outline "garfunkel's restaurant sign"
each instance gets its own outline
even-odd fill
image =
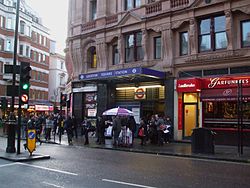
[[[158,78],[164,78],[166,73],[158,71],[146,68],[138,67],[134,67],[136,68],[131,68],[114,70],[99,72],[92,73],[86,74],[80,74],[79,76],[79,80],[90,80],[106,78],[118,77],[132,75],[141,75],[153,77]]]
[[[242,86],[243,87],[250,87],[250,76],[246,76],[244,77],[222,77],[206,78],[202,79],[202,88],[204,89],[208,89],[225,88],[229,88],[238,87],[240,83]]]

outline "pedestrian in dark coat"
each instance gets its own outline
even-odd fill
[[[64,123],[64,128],[66,131],[68,139],[68,144],[71,145],[72,145],[72,132],[73,122],[71,117],[69,116],[68,116]]]
[[[99,134],[99,140],[98,144],[105,144],[105,134],[104,136],[106,126],[105,122],[105,118],[102,116],[101,115],[98,119],[98,126],[99,132],[98,130]]]
[[[116,116],[113,120],[113,129],[114,135],[113,133],[114,137],[114,141],[113,145],[116,146],[118,146],[118,141],[119,135],[121,131],[122,124],[121,122],[121,118],[118,116]]]
[[[73,128],[73,136],[75,136],[75,138],[78,138],[78,124],[76,119],[74,115],[72,116]]]
[[[128,128],[132,131],[132,139],[134,142],[134,135],[136,131],[136,122],[133,116],[129,116],[128,124]]]
[[[84,133],[85,137],[85,141],[84,145],[88,145],[89,143],[89,139],[88,135],[91,130],[90,130],[92,126],[91,122],[88,120],[86,120],[85,128],[83,129],[85,129]]]

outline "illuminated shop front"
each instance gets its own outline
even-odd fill
[[[250,145],[250,80],[250,76],[240,76],[236,77],[228,76],[229,77],[196,78],[177,81],[177,90],[179,98],[178,113],[178,128],[183,131],[183,139],[187,136],[191,136],[190,128],[199,127],[206,127],[216,132],[215,141],[216,143],[221,144],[237,145],[238,133],[238,126],[243,126],[243,139],[244,145]],[[189,99],[191,94],[193,100]],[[242,125],[238,122],[242,120]]]

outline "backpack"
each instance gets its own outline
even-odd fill
[[[139,130],[138,135],[141,137],[145,136],[144,133],[144,128],[142,126]]]

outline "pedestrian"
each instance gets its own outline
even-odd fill
[[[161,127],[162,126],[164,125],[164,121],[162,115],[160,114],[158,115],[157,113],[155,116],[156,121],[157,135],[157,144],[160,146],[164,145],[163,144],[163,131]]]
[[[140,120],[140,126],[138,130],[138,136],[141,140],[140,146],[141,145],[142,146],[146,144],[146,140],[147,130],[147,125],[143,118]]]
[[[26,116],[24,115],[22,116],[21,117],[21,137],[22,139],[26,139],[27,126],[28,120]]]
[[[53,125],[53,121],[52,116],[47,116],[46,120],[45,129],[45,137],[46,141],[47,141],[51,139],[51,132]]]
[[[84,131],[85,141],[84,145],[89,145],[89,132],[93,131],[91,130],[90,130],[92,126],[91,122],[89,121],[91,120],[86,120],[85,129],[84,127],[85,130]]]
[[[77,140],[78,137],[78,124],[76,119],[74,115],[72,116],[73,128],[73,137],[74,135]]]
[[[99,131],[99,140],[98,144],[101,144],[99,145],[104,144],[105,146],[105,137],[104,133],[105,133],[106,126],[105,119],[106,121],[105,117],[101,116],[100,116],[98,121]]]
[[[114,117],[113,120],[113,132],[114,140],[113,144],[114,146],[118,146],[118,143],[119,135],[121,131],[122,123],[121,125],[121,120],[120,115],[119,117],[118,115]]]
[[[166,127],[164,131],[163,130],[164,137],[163,135],[164,139],[165,144],[166,143],[170,143],[172,135],[172,123],[170,119],[170,117],[166,116],[164,119],[164,123]]]
[[[64,128],[66,131],[68,139],[68,144],[70,145],[74,144],[72,142],[72,133],[73,129],[72,131],[73,126],[73,122],[71,117],[69,115],[66,120],[64,122]]]
[[[134,116],[129,116],[128,123],[128,128],[131,130],[132,134],[132,143],[134,140],[134,135],[136,131],[136,122],[134,118]]]

